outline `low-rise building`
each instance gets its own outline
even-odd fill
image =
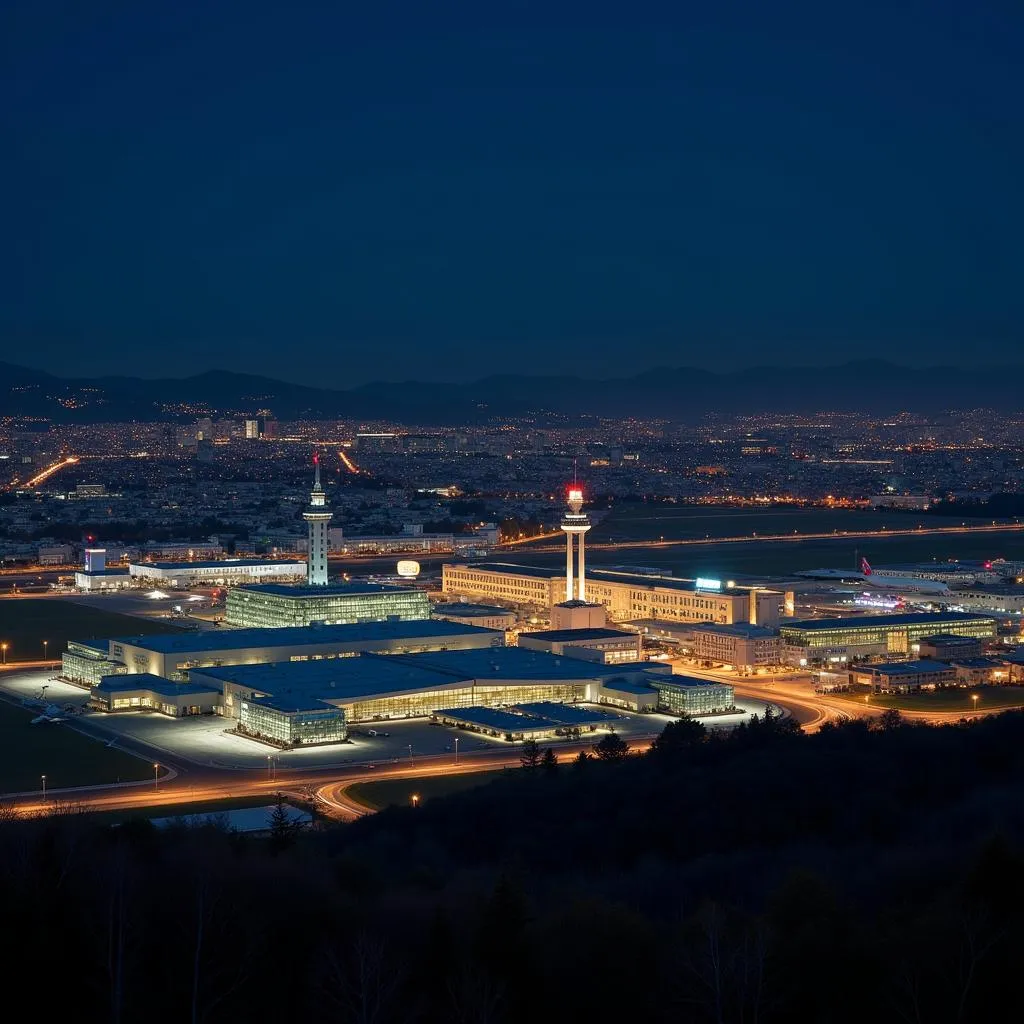
[[[109,712],[132,711],[154,711],[174,718],[213,713],[219,708],[221,697],[220,688],[175,682],[150,674],[118,675],[103,676],[91,692],[90,703],[95,709]]]
[[[974,657],[954,660],[950,663],[955,672],[956,684],[963,686],[998,685],[1009,683],[1011,676],[1011,667],[1004,659],[985,657]]]
[[[956,670],[951,666],[941,662],[926,660],[911,661],[863,666],[851,671],[851,681],[861,685],[870,685],[875,692],[905,693],[952,685],[956,684]]]
[[[997,629],[996,620],[990,616],[953,612],[866,616],[858,618],[830,618],[799,621],[781,625],[782,660],[788,664],[803,666],[844,663],[876,655],[908,655],[914,644],[927,637],[942,633],[977,638],[995,637]]]
[[[735,710],[734,689],[731,685],[682,675],[651,678],[651,686],[659,692],[658,709],[671,714],[697,717],[707,715],[726,713]]]
[[[912,649],[920,658],[932,660],[947,661],[976,658],[982,656],[983,644],[981,638],[942,634],[923,638],[916,644],[912,645]]]
[[[778,630],[766,627],[739,623],[730,625],[704,624],[695,626],[692,633],[693,655],[699,659],[735,668],[744,672],[752,672],[760,668],[778,666],[781,658],[781,644]]]
[[[642,639],[639,633],[604,627],[604,628],[549,630],[519,633],[518,645],[523,648],[610,665],[642,661]]]
[[[165,587],[186,588],[205,585],[227,586],[256,581],[298,579],[305,577],[308,568],[305,560],[225,559],[210,561],[167,562],[133,562],[129,564],[129,574],[135,580]]]
[[[433,612],[434,618],[480,626],[491,629],[509,630],[513,628],[517,620],[515,612],[509,609],[493,605],[472,604],[467,602],[447,602],[435,605]]]
[[[240,627],[260,627],[307,626],[317,621],[326,624],[382,621],[390,619],[411,620],[429,619],[431,614],[429,599],[424,591],[412,586],[395,586],[371,583],[343,583],[328,585],[296,585],[270,584],[239,586],[228,591],[226,602],[226,620],[229,625]]]

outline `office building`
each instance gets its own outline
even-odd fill
[[[239,586],[228,591],[226,601],[226,621],[229,626],[262,628],[288,626],[307,626],[318,622],[326,624],[384,621],[389,619],[412,620],[430,619],[430,604],[426,593],[412,586],[407,587],[365,583],[342,583],[329,585],[304,585],[292,586],[273,584]]]
[[[154,711],[172,717],[185,717],[213,713],[219,708],[221,697],[220,688],[177,683],[150,674],[116,675],[103,676],[93,688],[89,705],[97,710],[108,712],[137,711]]]
[[[734,668],[745,673],[780,665],[781,647],[779,634],[776,629],[744,623],[730,624],[698,624],[692,627],[691,641],[693,655],[699,659]]]
[[[907,655],[915,643],[940,633],[979,638],[995,637],[997,620],[989,616],[950,612],[895,615],[887,615],[798,621],[781,626],[782,660],[788,664],[803,666],[815,664],[840,663],[877,655]]]

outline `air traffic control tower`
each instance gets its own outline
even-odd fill
[[[308,585],[326,586],[328,582],[327,560],[328,546],[328,525],[334,514],[326,508],[326,497],[320,480],[320,460],[319,453],[315,453],[313,458],[315,469],[315,480],[313,489],[310,493],[310,504],[302,514],[308,525],[307,580]]]

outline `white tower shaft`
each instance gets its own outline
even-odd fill
[[[566,534],[567,543],[566,566],[566,601],[572,601],[574,597],[573,568],[573,534],[568,532]]]
[[[578,536],[578,599],[582,602],[586,602],[585,581],[585,553],[584,542],[585,534],[581,532]]]

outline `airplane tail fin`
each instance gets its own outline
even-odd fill
[[[861,560],[861,568],[862,572],[865,576],[869,576],[873,573],[871,567],[866,558],[862,557]]]

